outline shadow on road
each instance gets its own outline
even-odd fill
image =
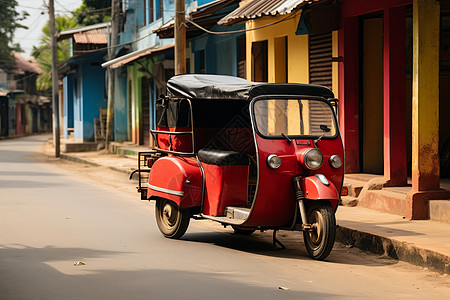
[[[213,232],[191,233],[185,234],[180,242],[186,241],[212,244],[217,246],[235,250],[260,255],[281,258],[285,258],[303,260],[312,260],[308,255],[303,242],[302,232],[290,232],[284,231],[278,233],[277,237],[286,247],[286,249],[274,248],[272,242],[272,231],[267,231],[263,233],[257,232],[250,236],[240,235],[229,232]],[[382,257],[366,253],[354,248],[336,242],[329,257],[323,262],[317,263],[333,263],[351,265],[360,265],[376,267],[390,265],[398,263],[398,261],[387,257]],[[350,258],[348,254],[357,252],[359,255],[355,258],[353,254]]]
[[[89,272],[82,272],[90,265],[73,267],[78,271],[76,275],[63,273],[47,264],[52,261],[69,261],[82,258],[89,262],[89,259],[106,257],[117,256],[117,259],[128,253],[79,248],[59,248],[51,247],[37,248],[22,246],[13,247],[0,246],[0,299],[197,299],[201,298],[212,299],[320,299],[337,297],[342,296],[323,292],[316,292],[305,290],[300,291],[288,290],[281,290],[276,283],[270,288],[253,283],[248,283],[235,275],[230,273],[185,271],[181,265],[179,270],[154,268],[150,266],[133,270],[116,270],[113,263],[108,270],[102,269],[89,269]]]

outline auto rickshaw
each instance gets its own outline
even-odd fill
[[[337,102],[331,90],[322,86],[303,84],[275,83],[258,83],[231,76],[187,74],[172,77],[167,83],[167,94],[156,101],[156,130],[151,130],[154,145],[152,151],[139,153],[138,171],[139,175],[139,191],[143,200],[155,200],[156,221],[160,231],[166,238],[179,239],[186,231],[191,219],[207,219],[231,226],[237,234],[250,234],[257,230],[274,230],[273,239],[275,245],[285,246],[275,237],[278,230],[288,230],[303,231],[304,242],[308,253],[313,259],[322,260],[329,255],[334,245],[336,228],[335,214],[342,191],[344,172],[344,150],[334,110]]]

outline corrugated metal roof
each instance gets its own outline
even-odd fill
[[[170,49],[174,47],[174,43],[172,43],[156,48],[154,46],[136,51],[122,56],[106,62],[101,65],[104,69],[106,67],[110,67],[113,69],[123,66],[142,57],[147,56],[152,54]]]
[[[75,33],[73,36],[75,43],[82,44],[107,44],[107,28],[101,28],[99,29],[95,29],[87,31]]]
[[[101,23],[87,26],[74,28],[62,31],[58,33],[57,38],[58,41],[64,39],[71,38],[74,34],[89,31],[96,29],[109,28],[107,27],[111,25],[110,21],[106,23]]]
[[[253,19],[265,16],[274,16],[278,14],[282,15],[291,13],[292,11],[305,5],[310,4],[321,1],[322,0],[253,0],[243,5],[232,12],[223,18],[217,23],[220,25],[228,25],[250,19]]]

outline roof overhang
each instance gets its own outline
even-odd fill
[[[289,14],[303,7],[326,2],[330,0],[254,0],[246,3],[235,10],[217,22],[220,25],[231,25],[236,23],[243,22],[253,19],[255,19],[266,16],[284,15]]]
[[[88,31],[96,30],[106,28],[112,24],[109,22],[104,22],[106,23],[102,23],[81,27],[79,27],[67,30],[62,31],[58,33],[57,38],[58,41],[70,38],[75,34],[82,33]]]
[[[174,47],[174,43],[171,43],[160,47],[156,47],[154,46],[147,48],[135,51],[130,53],[111,60],[106,62],[101,65],[104,68],[109,67],[113,69],[121,67],[138,59],[143,57],[167,50],[171,49]]]

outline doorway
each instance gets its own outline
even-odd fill
[[[141,79],[142,95],[142,120],[141,137],[140,144],[148,146],[150,143],[150,88],[149,81],[146,77],[142,77]]]
[[[360,85],[361,91],[359,104],[360,150],[360,167],[362,173],[380,174],[384,174],[383,135],[383,101],[384,97],[383,86],[383,26],[384,24],[382,12],[375,15],[365,16],[360,20],[360,42],[361,40],[360,49],[361,53],[360,58]]]

